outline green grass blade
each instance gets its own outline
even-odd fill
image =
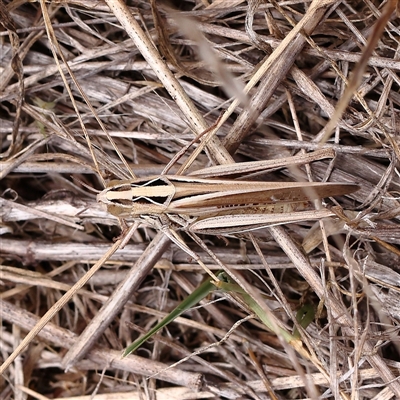
[[[144,343],[161,329],[168,324],[178,317],[187,310],[194,306],[207,296],[211,291],[215,290],[215,286],[212,282],[212,277],[204,282],[192,293],[184,300],[169,314],[153,328],[146,334],[138,339],[125,349],[123,356],[124,357],[130,354],[140,347]]]

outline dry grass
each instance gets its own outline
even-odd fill
[[[120,221],[102,209],[88,186],[101,190],[106,180],[130,178],[130,167],[137,176],[156,175],[190,141],[220,119],[221,127],[208,141],[189,167],[190,172],[213,164],[282,158],[318,149],[328,121],[343,95],[346,79],[361,57],[367,37],[381,34],[372,28],[381,14],[380,3],[367,0],[342,3],[332,1],[264,3],[253,1],[178,2],[180,14],[175,14],[162,2],[129,2],[131,15],[121,14],[120,1],[39,2],[1,2],[0,78],[1,188],[1,313],[1,399],[50,398],[112,398],[192,399],[197,398],[306,398],[381,399],[400,398],[400,356],[399,335],[400,311],[399,161],[398,116],[400,111],[398,19],[391,15],[396,1],[388,3],[389,21],[379,20],[386,27],[362,75],[362,83],[323,149],[333,149],[337,157],[298,167],[279,168],[254,179],[281,181],[305,180],[358,183],[361,189],[350,195],[325,200],[339,215],[321,223],[305,222],[265,228],[253,233],[261,251],[257,253],[251,240],[202,236],[212,253],[207,253],[183,233],[187,244],[214,273],[222,262],[257,299],[260,292],[277,296],[266,304],[288,328],[292,327],[293,312],[304,303],[313,303],[317,316],[302,334],[303,344],[313,356],[309,360],[282,342],[255,318],[233,325],[249,314],[228,299],[190,311],[131,356],[121,359],[121,351],[189,294],[205,276],[198,264],[163,235],[141,225],[127,245],[119,249]],[[195,143],[172,169],[176,171],[199,146]],[[42,331],[36,325],[44,314]],[[225,297],[221,292],[206,301]],[[244,85],[249,96],[241,95]]]

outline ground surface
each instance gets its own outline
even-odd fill
[[[4,399],[47,398],[152,398],[163,399],[225,398],[284,399],[321,398],[400,399],[400,368],[399,325],[400,321],[399,172],[399,22],[393,10],[397,4],[365,1],[265,2],[224,1],[130,2],[125,10],[119,1],[1,2],[0,76],[1,192],[1,310],[2,316],[0,397]],[[160,175],[171,159],[180,154],[168,174],[188,174],[210,166],[237,163],[238,169],[226,179],[240,178],[244,161],[271,161],[245,180],[282,183],[281,189],[259,196],[250,192],[234,202],[231,197],[210,211],[196,199],[189,214],[170,212],[157,228],[148,227],[153,212],[140,208],[140,225],[124,248],[119,248],[134,218],[117,218],[96,202],[96,194],[109,180]],[[214,274],[222,268],[248,292],[267,317],[271,311],[276,318],[268,330],[245,295],[215,290],[200,306],[184,314],[129,357],[121,358],[122,350],[161,319],[198,286],[207,274],[195,258]],[[184,245],[170,244],[167,227],[177,230],[182,219],[189,228],[200,208],[205,216],[221,216],[211,232],[179,233]],[[277,333],[277,323],[291,335],[296,312],[305,305],[313,306],[315,317],[289,345]],[[338,105],[346,106],[345,83],[359,65],[360,87],[343,114],[327,135],[326,126]],[[221,230],[222,221],[232,228],[234,215],[242,215],[244,225],[254,213],[260,214],[256,230],[238,234]],[[149,206],[165,200],[159,195],[136,200]],[[309,182],[336,182],[335,188],[322,185],[311,191]],[[288,189],[290,182],[304,182],[304,191]],[[364,52],[367,38],[381,39],[371,43],[372,56]],[[34,327],[42,316],[49,321],[41,331]],[[206,174],[209,180],[222,177],[221,169]],[[260,219],[266,215],[280,225]],[[95,272],[87,284],[86,271]],[[367,65],[358,64],[363,54]],[[317,203],[307,200],[324,197]],[[215,123],[222,125],[215,134]]]

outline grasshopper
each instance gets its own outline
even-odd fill
[[[247,232],[269,226],[299,221],[319,219],[335,215],[325,208],[316,211],[312,206],[312,200],[347,194],[358,190],[358,185],[349,183],[273,182],[238,181],[226,179],[207,179],[188,176],[173,176],[162,175],[150,177],[125,180],[111,181],[106,189],[97,195],[97,200],[106,205],[108,212],[118,217],[139,220],[156,228],[169,224],[175,229],[189,232],[226,235]]]

